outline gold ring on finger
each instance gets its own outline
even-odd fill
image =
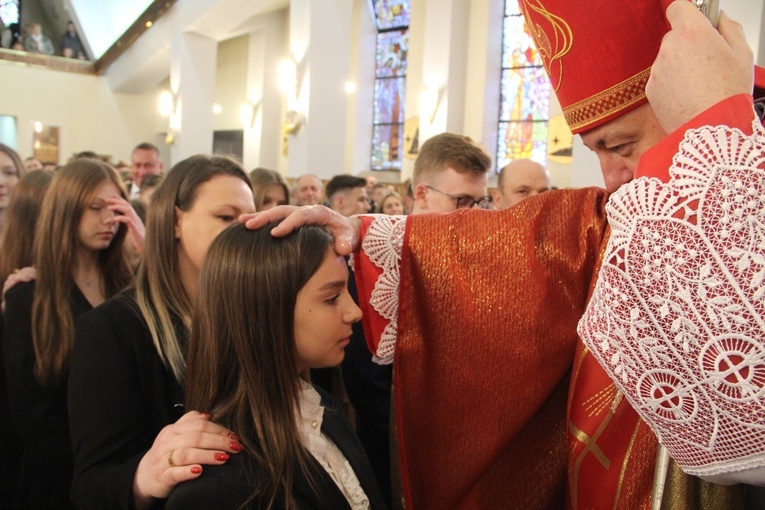
[[[173,457],[174,449],[170,451],[168,455],[168,463],[170,467],[176,467],[176,465],[173,460]]]

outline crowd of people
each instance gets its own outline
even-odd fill
[[[20,27],[16,22],[10,26],[6,26],[0,17],[0,47],[20,51],[50,55],[58,54],[64,57],[83,60],[87,59],[87,54],[73,21],[68,21],[59,45],[55,46],[49,37],[44,34],[40,22],[27,23]]]
[[[137,145],[131,154],[129,171],[119,173],[92,151],[79,152],[65,165],[49,171],[32,156],[23,161],[11,148],[0,146],[7,196],[17,197],[1,205],[6,252],[0,257],[6,310],[4,350],[6,458],[19,478],[7,480],[6,496],[14,495],[18,508],[53,508],[71,494],[77,508],[113,508],[131,502],[141,509],[168,497],[176,483],[197,477],[203,466],[226,464],[230,457],[267,439],[248,431],[216,414],[183,413],[186,365],[197,285],[205,253],[218,234],[241,215],[285,205],[325,205],[345,216],[369,213],[399,215],[489,206],[486,188],[491,159],[484,149],[467,137],[448,133],[436,136],[422,146],[406,202],[393,186],[379,183],[373,175],[366,178],[342,174],[325,181],[310,173],[296,178],[291,187],[277,171],[257,167],[246,176],[238,163],[224,157],[194,156],[165,173],[159,150],[148,142]],[[297,393],[270,397],[302,406],[305,399],[344,414],[348,400],[353,409],[353,428],[345,421],[337,422],[344,436],[330,438],[354,450],[351,472],[364,489],[362,500],[381,508],[391,506],[390,410],[391,368],[374,363],[357,315],[345,322],[347,343],[332,362],[320,361],[305,364],[318,395],[302,382]],[[305,431],[298,425],[289,454],[301,458],[284,489],[318,476],[295,442]],[[347,480],[347,473],[337,466],[337,450],[321,466],[332,460],[332,479]],[[342,292],[358,302],[352,269]],[[282,482],[271,473],[268,497],[283,500],[274,491]],[[359,489],[339,484],[346,495],[357,494]],[[294,290],[299,291],[314,275],[310,271]],[[205,501],[189,486],[190,501]],[[501,171],[500,186],[507,171],[513,173],[511,164]],[[445,148],[459,157],[442,157]],[[200,465],[183,471],[169,467]],[[463,185],[466,179],[474,179],[473,187]],[[51,198],[42,200],[50,185]],[[56,470],[46,464],[54,458]],[[207,402],[199,409],[213,409]],[[195,438],[203,430],[206,439]]]
[[[259,167],[248,173],[234,157],[196,154],[165,170],[158,148],[146,142],[135,146],[128,171],[120,172],[88,150],[51,172],[0,143],[0,277],[3,281],[0,380],[0,498],[19,509],[278,508],[322,509],[565,508],[762,508],[765,477],[762,286],[765,129],[752,100],[765,95],[765,74],[752,78],[752,57],[739,26],[722,14],[718,32],[689,2],[674,2],[666,12],[653,0],[634,3],[651,31],[637,31],[641,54],[594,77],[583,64],[592,51],[544,60],[564,109],[574,108],[570,126],[599,157],[607,189],[553,190],[547,170],[531,160],[515,160],[500,170],[497,189],[489,193],[490,154],[462,133],[440,133],[421,143],[410,182],[400,187],[342,173],[326,181],[307,173],[289,184],[279,172]],[[607,15],[597,31],[579,7],[558,1],[559,17],[526,0],[521,2],[542,43],[565,22],[571,32],[602,34],[627,30]],[[582,100],[615,91],[606,114]],[[636,98],[616,89],[631,75],[643,80]],[[692,77],[702,72],[705,82],[686,94]],[[711,241],[689,244],[699,231]],[[696,290],[675,291],[688,280]],[[625,306],[634,291],[640,304]]]

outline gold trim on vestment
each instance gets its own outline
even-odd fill
[[[615,402],[618,392],[614,383],[609,385],[603,388],[597,393],[582,403],[582,405],[587,412],[587,417],[593,417],[598,415],[605,411],[607,407],[611,406],[614,412],[616,407],[612,404]]]
[[[572,131],[604,119],[645,98],[645,89],[650,73],[650,67],[608,89],[562,109],[568,124]]]
[[[638,430],[642,424],[642,420],[638,420],[638,421],[632,434],[622,465],[613,504],[613,510],[617,510],[617,508],[624,478],[631,453],[638,434]]]
[[[569,419],[569,430],[585,447],[576,458],[572,486],[573,505],[576,507],[578,498],[579,476],[579,472],[581,464],[588,452],[592,453],[603,467],[608,470],[610,466],[610,461],[597,444],[597,440],[613,417],[613,413],[608,412],[596,431],[591,438],[584,432],[575,426],[573,422]]]

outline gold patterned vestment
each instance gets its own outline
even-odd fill
[[[384,337],[393,322],[397,323],[394,380],[397,431],[404,498],[409,509],[479,508],[649,508],[657,440],[625,400],[620,399],[610,379],[579,340],[575,330],[588,301],[607,236],[604,190],[589,189],[548,192],[504,211],[472,211],[408,217],[406,226],[398,292],[398,316],[391,322],[380,315],[385,307],[365,300],[380,277],[363,251],[354,256],[368,340]],[[372,218],[364,218],[365,230],[370,228]]]

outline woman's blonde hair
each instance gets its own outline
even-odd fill
[[[378,203],[375,208],[375,213],[380,214],[384,214],[384,211],[383,211],[386,200],[392,197],[398,199],[401,203],[404,209],[404,214],[408,213],[405,202],[398,193],[392,190],[389,190],[382,195]]]
[[[142,260],[136,278],[136,298],[140,313],[148,325],[157,352],[163,362],[173,373],[177,381],[182,384],[185,370],[186,337],[191,319],[192,300],[186,293],[181,280],[178,256],[178,241],[175,236],[176,208],[186,212],[194,205],[199,187],[214,177],[222,174],[239,178],[250,187],[251,183],[246,173],[236,161],[224,156],[195,155],[176,164],[167,174],[155,192],[147,215],[145,243]]]
[[[252,182],[253,194],[256,211],[261,211],[264,204],[265,195],[269,187],[273,185],[280,185],[284,191],[287,202],[289,204],[289,189],[287,184],[282,175],[275,171],[263,168],[256,168],[249,173]]]
[[[189,346],[186,408],[209,412],[212,419],[237,432],[247,450],[268,473],[252,487],[251,499],[257,497],[269,502],[268,507],[290,507],[293,482],[298,471],[313,485],[309,469],[310,453],[302,446],[295,417],[299,404],[300,386],[294,330],[295,305],[298,293],[321,265],[333,242],[329,233],[321,227],[306,226],[284,238],[274,238],[270,233],[276,222],[254,232],[240,224],[233,225],[220,234],[210,247],[200,273]]]
[[[37,274],[32,311],[32,334],[35,356],[35,377],[44,387],[57,388],[64,382],[74,338],[74,320],[71,309],[71,291],[74,284],[72,270],[76,259],[79,242],[78,234],[80,221],[96,190],[106,181],[115,185],[123,199],[127,197],[126,191],[116,171],[106,163],[89,158],[71,161],[55,174],[45,196],[36,229],[34,251]],[[132,277],[132,271],[123,249],[126,227],[121,223],[109,247],[99,252],[97,261],[102,278],[102,292],[107,298],[113,296],[128,285]]]

